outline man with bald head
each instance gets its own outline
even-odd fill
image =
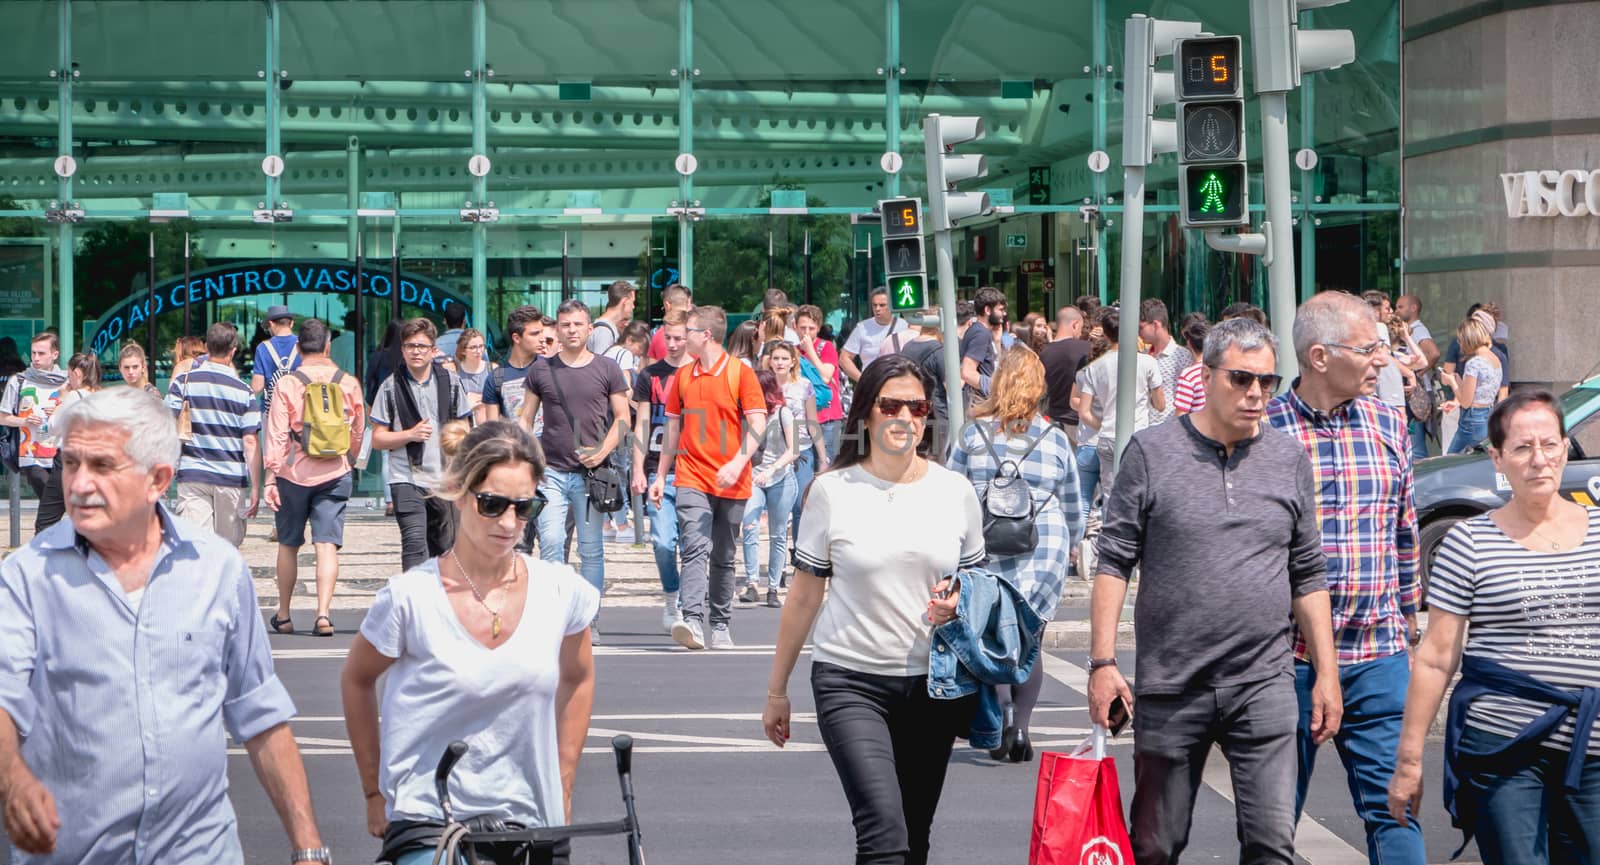
[[[1074,305],[1062,306],[1056,316],[1054,340],[1043,348],[1040,356],[1045,368],[1047,411],[1049,419],[1066,431],[1070,439],[1076,444],[1079,419],[1077,412],[1071,408],[1071,393],[1076,376],[1086,363],[1090,352],[1090,343],[1081,337],[1084,321],[1082,312]]]
[[[1293,340],[1301,374],[1290,390],[1274,399],[1266,409],[1269,423],[1297,437],[1312,462],[1344,707],[1342,725],[1333,740],[1347,773],[1355,807],[1366,828],[1370,862],[1423,864],[1426,852],[1415,814],[1403,825],[1388,813],[1386,786],[1393,772],[1409,674],[1409,648],[1417,642],[1416,611],[1419,602],[1417,524],[1412,493],[1412,470],[1404,412],[1374,397],[1381,369],[1392,363],[1375,311],[1360,298],[1340,292],[1322,292],[1299,308],[1293,326]],[[1311,730],[1312,696],[1317,674],[1308,660],[1305,640],[1297,632],[1295,674],[1300,710],[1296,819],[1302,809],[1317,751]]]

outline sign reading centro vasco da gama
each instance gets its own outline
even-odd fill
[[[1525,171],[1500,174],[1509,218],[1565,216],[1569,217],[1600,216],[1600,170],[1569,169],[1564,171],[1552,170]]]
[[[157,283],[152,313],[149,294],[140,290],[105,313],[91,341],[91,350],[97,354],[143,325],[150,316],[181,310],[187,304],[202,304],[208,301],[248,298],[253,295],[298,292],[350,295],[357,279],[354,265],[342,262],[277,260],[236,263],[192,273],[186,284],[182,277]],[[401,273],[398,288],[401,302],[438,316],[451,304],[467,307],[470,327],[470,305],[462,298],[416,275]],[[391,298],[396,288],[388,271],[362,270],[362,295],[375,298]]]

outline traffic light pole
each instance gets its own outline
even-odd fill
[[[943,338],[942,342],[945,377],[946,401],[948,409],[946,441],[953,442],[965,423],[959,342],[956,318],[956,294],[951,235],[949,229],[935,229],[933,236],[938,284],[938,302]],[[936,224],[944,224],[940,217]],[[930,196],[931,202],[939,196]],[[973,326],[980,326],[975,320]]]
[[[1267,230],[1269,253],[1265,261],[1268,279],[1270,324],[1278,343],[1278,371],[1286,382],[1292,382],[1299,372],[1293,344],[1293,322],[1297,305],[1297,294],[1292,225],[1288,139],[1287,93],[1278,91],[1259,93],[1263,145],[1262,158]]]
[[[1120,301],[1116,405],[1115,464],[1120,465],[1121,456],[1132,435],[1136,403],[1139,307],[1142,301],[1142,242],[1146,168],[1142,164],[1124,166],[1124,203],[1121,242]]]

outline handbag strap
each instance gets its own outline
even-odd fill
[[[1049,430],[1032,440],[1022,456],[1014,460],[1004,458],[998,453],[994,440],[982,421],[975,421],[974,424],[977,428],[997,466],[997,475],[1001,468],[1009,461],[1020,476],[1021,466],[1038,446]]]

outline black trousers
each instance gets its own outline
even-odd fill
[[[390,484],[391,495],[401,536],[402,570],[408,570],[430,559],[441,555],[453,545],[456,527],[456,513],[454,504],[428,495],[424,489],[413,484]]]
[[[935,700],[928,695],[926,676],[898,677],[864,674],[823,662],[812,662],[811,679],[820,734],[839,775],[852,812],[856,838],[856,865],[924,865],[928,860],[931,828],[955,738],[967,731],[978,702],[976,694],[956,700]]]
[[[65,515],[65,507],[62,471],[58,462],[50,469],[37,466],[24,467],[21,471],[23,477],[36,496],[38,503],[36,514],[35,533],[40,533],[61,520]]]

